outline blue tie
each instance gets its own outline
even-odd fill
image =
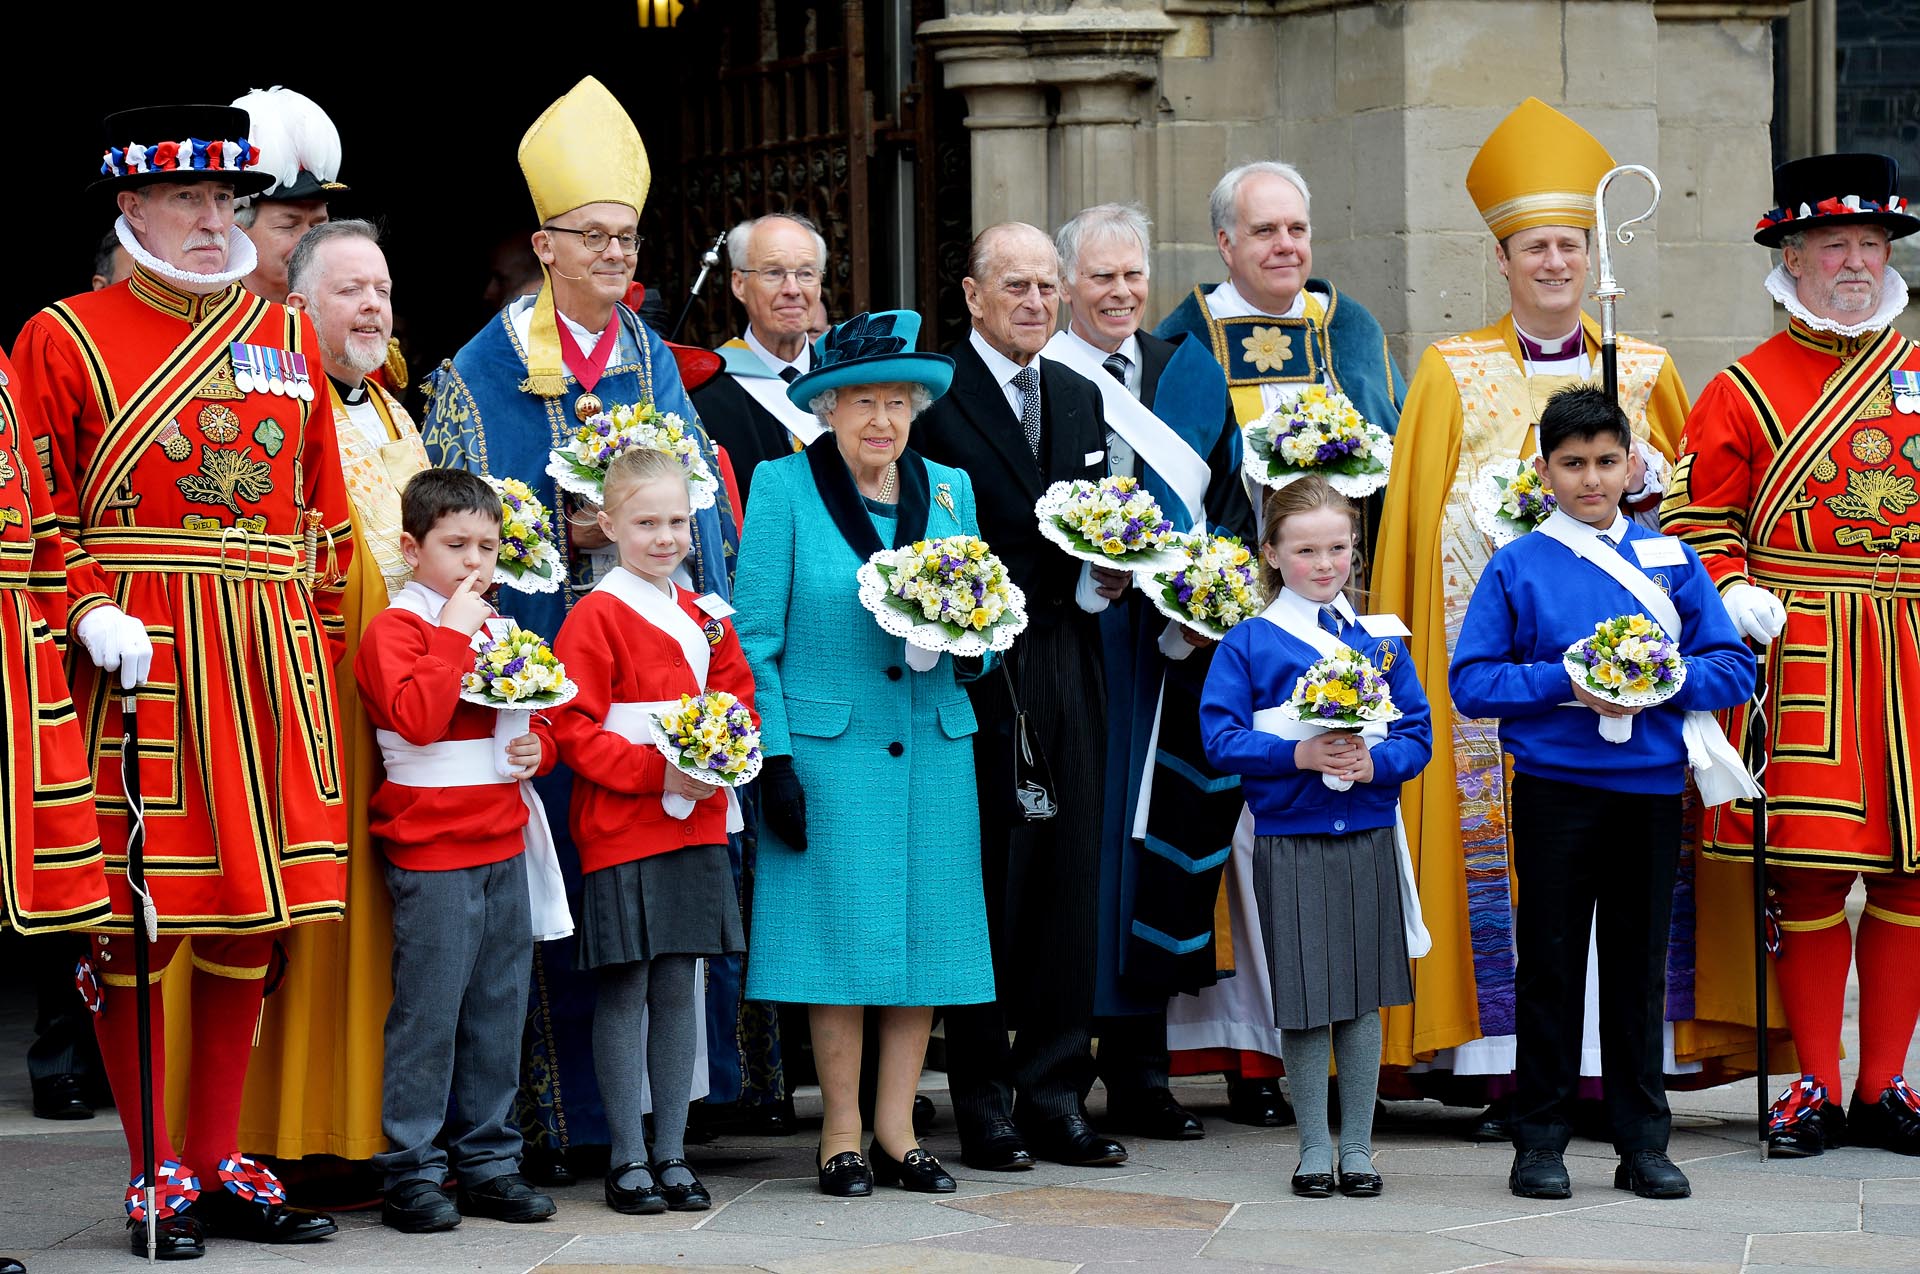
[[[1341,636],[1343,623],[1339,613],[1333,605],[1322,605],[1319,611],[1319,618],[1320,626],[1327,632],[1337,638]]]

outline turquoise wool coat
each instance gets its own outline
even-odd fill
[[[790,754],[806,797],[808,849],[796,852],[762,825],[753,897],[747,995],[753,999],[849,1005],[945,1005],[990,1001],[994,987],[983,891],[972,741],[976,718],[948,654],[928,673],[906,667],[902,639],[886,634],[858,599],[855,572],[863,563],[835,525],[819,493],[806,455],[799,453],[761,464],[755,471],[736,576],[734,623],[753,672],[765,754]],[[978,533],[973,491],[966,473],[929,462],[928,538]],[[883,544],[893,544],[894,522],[874,517]]]

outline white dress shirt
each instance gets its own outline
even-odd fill
[[[790,361],[782,359],[760,341],[751,324],[747,325],[743,335],[744,343],[777,375],[782,369],[790,366],[799,374],[805,375],[811,368],[811,341],[803,341],[799,355]]]
[[[985,364],[989,373],[1001,388],[1016,421],[1023,419],[1023,392],[1011,382],[1024,369],[989,344],[976,328],[970,332],[969,340]],[[1040,357],[1037,353],[1028,365],[1039,369]],[[1035,394],[1040,392],[1036,383]]]

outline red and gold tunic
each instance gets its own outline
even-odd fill
[[[341,795],[332,666],[342,647],[338,588],[351,546],[348,503],[313,329],[307,317],[232,286],[210,296],[191,296],[139,269],[126,283],[50,306],[29,320],[14,350],[22,418],[35,437],[61,530],[111,577],[116,602],[145,625],[155,648],[150,682],[140,692],[138,733],[148,875],[164,932],[253,933],[342,914],[347,813]],[[128,929],[128,892],[120,876],[129,820],[118,760],[122,742],[120,691],[78,658],[72,687],[90,752],[113,906],[112,928]],[[305,357],[315,391],[310,400],[237,382],[232,350],[240,344],[248,362],[285,370],[288,351]]]
[[[1797,320],[1709,383],[1688,417],[1683,453],[1663,509],[1663,528],[1691,543],[1722,590],[1742,581],[1770,589],[1786,606],[1786,628],[1767,650],[1767,860],[1792,865],[1878,872],[1920,872],[1920,825],[1915,816],[1920,773],[1920,419],[1910,396],[1894,394],[1898,373],[1920,371],[1920,348],[1892,329],[1851,338],[1813,331]],[[1742,801],[1711,810],[1705,838],[1710,856],[1751,857],[1751,806]],[[1728,736],[1744,738],[1745,709],[1730,714]]]
[[[0,740],[0,918],[0,926],[31,932],[94,926],[109,914],[87,754],[62,665],[60,645],[70,617],[66,539],[60,534],[32,441],[24,436],[14,404],[19,384],[9,361],[0,356],[0,717],[5,733]],[[75,561],[73,618],[107,600],[108,580],[90,563]]]

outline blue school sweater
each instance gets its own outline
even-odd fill
[[[1293,758],[1297,742],[1253,729],[1254,712],[1287,703],[1298,680],[1320,656],[1313,647],[1264,618],[1251,618],[1231,629],[1215,651],[1201,697],[1200,724],[1205,753],[1216,769],[1244,776],[1243,789],[1259,835],[1344,834],[1392,826],[1402,784],[1423,770],[1432,752],[1429,705],[1403,638],[1375,638],[1349,623],[1339,637],[1384,671],[1393,702],[1404,715],[1390,724],[1388,736],[1371,747],[1375,779],[1339,793],[1326,786],[1319,771],[1298,769]],[[1313,604],[1297,598],[1297,604],[1314,610]]]
[[[1499,736],[1518,773],[1610,791],[1674,795],[1683,789],[1687,766],[1681,727],[1685,711],[1717,711],[1745,702],[1754,691],[1756,663],[1726,613],[1708,573],[1692,549],[1681,543],[1681,564],[1643,566],[1634,542],[1665,539],[1622,517],[1612,530],[1626,529],[1619,550],[1628,563],[1654,580],[1671,598],[1682,620],[1681,652],[1687,666],[1686,682],[1675,698],[1636,714],[1630,740],[1616,745],[1598,736],[1598,715],[1586,706],[1560,707],[1575,696],[1561,657],[1569,646],[1591,635],[1596,623],[1619,615],[1645,613],[1639,602],[1611,576],[1543,533],[1528,533],[1495,553],[1475,588],[1454,651],[1448,680],[1456,710],[1465,717],[1500,719]]]

